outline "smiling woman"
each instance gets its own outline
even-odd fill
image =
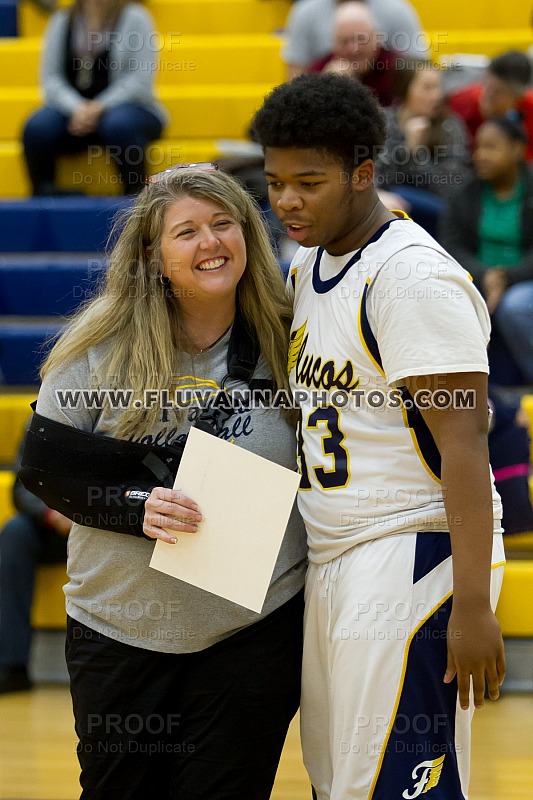
[[[236,289],[246,267],[246,247],[242,229],[236,218],[218,204],[208,200],[187,197],[178,200],[168,208],[164,219],[160,250],[163,277],[167,279],[175,296],[188,296],[188,301],[183,309],[184,329],[187,340],[186,349],[191,352],[201,352],[220,338],[230,327],[235,315]]]
[[[185,797],[269,799],[288,726],[299,704],[302,634],[302,590],[306,561],[305,530],[295,507],[292,511],[264,605],[259,614],[149,568],[155,538],[172,545],[187,535],[202,535],[202,511],[160,472],[198,420],[215,435],[293,470],[296,466],[293,425],[279,409],[243,404],[220,415],[195,398],[185,408],[167,402],[171,388],[224,393],[229,374],[232,388],[244,394],[254,382],[288,390],[286,367],[290,314],[284,284],[257,207],[236,181],[223,173],[194,166],[166,171],[145,186],[134,205],[125,211],[102,293],[74,319],[46,362],[36,411],[42,416],[98,436],[131,440],[147,447],[158,465],[141,517],[142,531],[122,522],[119,533],[109,519],[129,515],[116,505],[117,487],[105,487],[110,496],[107,521],[73,525],[69,541],[67,600],[68,626],[67,652],[84,798],[114,796],[129,800],[153,796],[166,800]],[[129,389],[127,408],[59,407],[59,388]],[[165,403],[146,403],[146,395],[165,398]],[[250,537],[257,535],[250,519]]]

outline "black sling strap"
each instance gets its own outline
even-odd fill
[[[59,511],[78,524],[132,535],[143,536],[144,503],[155,486],[172,487],[185,444],[179,444],[167,447],[149,445],[88,433],[44,417],[34,411],[24,442],[21,468],[18,477],[27,489],[42,499],[49,507]],[[260,353],[257,337],[238,312],[235,319],[229,343],[227,361],[228,377],[248,383],[250,389],[273,387],[272,381],[252,380]],[[216,436],[224,423],[235,412],[232,403],[221,408],[217,406],[215,418],[209,403],[198,416],[195,425]]]

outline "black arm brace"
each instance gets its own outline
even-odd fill
[[[155,486],[172,488],[185,444],[168,447],[141,444],[85,432],[42,416],[35,412],[24,441],[22,463],[18,476],[24,486],[49,506],[81,525],[143,537],[144,503]],[[255,336],[238,314],[234,323],[227,356],[228,377],[248,382],[250,389],[272,387],[271,381],[251,380],[260,353]],[[195,426],[215,435],[234,410],[230,402],[226,408],[204,409],[195,422]]]
[[[144,503],[155,486],[172,487],[184,447],[162,447],[140,444],[84,432],[34,413],[24,441],[22,464],[18,476],[24,486],[49,506],[81,525],[135,535],[143,536]]]

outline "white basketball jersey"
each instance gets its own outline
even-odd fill
[[[299,505],[307,527],[312,562],[325,563],[360,542],[400,531],[430,531],[447,530],[440,480],[440,455],[418,406],[424,403],[446,404],[447,396],[444,383],[439,397],[424,393],[414,401],[401,381],[409,376],[488,371],[486,351],[490,328],[486,307],[469,276],[423,229],[407,218],[387,221],[362,249],[336,258],[320,248],[300,248],[293,260],[288,278],[294,290],[294,316],[288,366],[292,391],[301,409],[298,448],[301,477]],[[448,398],[460,408],[476,402],[471,392]],[[493,485],[495,530],[500,530],[501,504]]]

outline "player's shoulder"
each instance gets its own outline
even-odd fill
[[[396,266],[401,264],[410,265],[418,264],[425,265],[425,274],[432,269],[433,265],[438,266],[440,272],[443,266],[452,271],[459,270],[466,275],[465,271],[445,249],[426,231],[418,224],[407,218],[394,221],[377,240],[366,247],[362,259],[366,264],[368,275],[371,280],[388,265]]]

